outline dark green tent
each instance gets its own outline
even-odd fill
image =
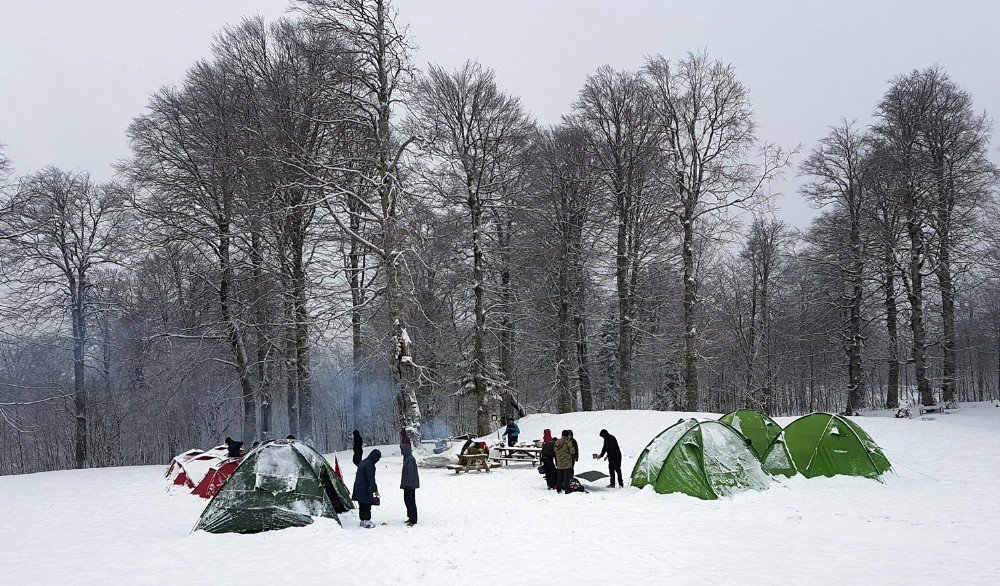
[[[762,470],[758,456],[745,444],[745,438],[729,426],[718,421],[700,421],[689,419],[681,421],[665,430],[650,442],[640,455],[633,470],[631,480],[633,486],[640,487],[651,485],[657,493],[681,492],[699,498],[709,500],[750,489],[763,491],[772,479]]]
[[[764,469],[773,474],[793,475],[799,473],[808,478],[819,476],[849,475],[878,478],[892,467],[878,445],[855,423],[840,415],[825,413],[814,413],[795,420],[773,441],[763,458]]]
[[[308,445],[296,440],[274,440],[263,443],[246,455],[244,459],[204,510],[195,529],[215,533],[254,533],[312,524],[314,517],[325,517],[339,520],[336,516],[353,508],[348,489],[336,475],[325,458]]]
[[[762,458],[770,444],[781,432],[781,427],[767,415],[750,409],[739,409],[720,417],[720,421],[729,425],[751,441],[754,451]]]

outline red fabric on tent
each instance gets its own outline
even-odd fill
[[[210,499],[217,494],[226,481],[240,463],[241,458],[230,458],[213,465],[203,479],[191,493],[202,498]]]
[[[194,487],[190,480],[186,473],[182,469],[175,477],[172,484],[176,486],[181,486]]]
[[[339,465],[339,461],[335,455],[335,473],[337,476],[342,482],[344,481],[343,476],[341,469]]]

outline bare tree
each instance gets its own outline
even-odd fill
[[[697,312],[698,304],[698,278],[695,260],[695,240],[704,219],[732,210],[749,208],[766,195],[767,184],[788,162],[787,154],[772,144],[759,144],[748,89],[737,79],[733,66],[710,58],[706,53],[698,53],[674,63],[662,56],[654,56],[647,61],[645,72],[651,87],[651,100],[663,154],[660,172],[666,184],[667,213],[680,226],[684,292],[684,367],[685,409],[697,410],[699,401]]]
[[[20,279],[30,286],[36,296],[54,295],[67,308],[72,328],[74,440],[75,466],[80,469],[89,466],[88,441],[88,400],[86,383],[87,351],[90,335],[88,328],[95,308],[92,293],[94,287],[93,276],[101,267],[121,261],[124,238],[127,229],[125,207],[127,193],[116,184],[93,185],[88,174],[68,172],[50,166],[25,179],[11,199],[5,202],[1,233],[7,245],[7,262],[19,267]]]
[[[595,203],[599,178],[593,155],[589,149],[590,139],[582,127],[571,122],[544,132],[536,159],[542,196],[541,213],[551,217],[552,228],[557,238],[556,288],[557,322],[556,366],[558,394],[557,407],[559,412],[575,411],[577,407],[576,393],[572,388],[572,380],[575,373],[582,410],[587,411],[593,410],[587,335],[586,279],[587,252],[584,232]],[[571,359],[571,349],[575,347],[575,360]]]
[[[533,126],[517,99],[502,93],[497,86],[492,72],[472,62],[452,74],[436,66],[431,66],[426,76],[419,80],[412,106],[415,113],[415,130],[419,137],[421,150],[428,158],[426,175],[439,197],[447,201],[457,197],[467,207],[472,265],[471,275],[475,314],[470,372],[477,403],[477,429],[480,436],[489,433],[495,408],[503,395],[510,395],[509,380],[499,380],[491,374],[491,361],[487,354],[488,320],[486,275],[489,210],[506,205],[504,200],[521,174],[526,163],[525,151]]]
[[[833,128],[801,165],[801,171],[812,179],[802,189],[802,193],[819,207],[831,206],[830,220],[843,224],[842,234],[846,234],[846,253],[837,259],[837,272],[844,277],[843,305],[849,317],[845,347],[848,360],[848,395],[845,413],[853,414],[863,407],[865,397],[863,319],[862,313],[865,296],[866,261],[868,257],[867,238],[863,232],[870,202],[865,174],[866,162],[870,152],[870,141],[853,124],[843,120],[839,126]]]
[[[390,330],[390,370],[403,423],[414,444],[419,446],[421,415],[414,382],[415,370],[411,337],[407,330],[405,304],[400,275],[404,246],[400,218],[405,193],[400,182],[400,162],[413,138],[397,140],[393,120],[393,110],[409,87],[413,78],[406,30],[397,26],[395,10],[388,0],[299,0],[297,7],[317,29],[330,32],[344,42],[344,51],[351,56],[350,70],[325,89],[351,102],[357,114],[350,121],[367,143],[357,165],[340,165],[375,193],[377,201],[374,205],[364,205],[352,183],[323,184],[328,197],[335,198],[338,210],[353,213],[347,202],[360,205],[363,210],[364,223],[373,227],[374,238],[352,231],[349,224],[338,221],[341,228],[351,233],[377,257],[384,282],[379,294],[383,298]]]
[[[662,201],[653,184],[654,165],[659,157],[658,139],[654,127],[649,88],[639,73],[616,71],[606,65],[588,77],[574,104],[574,118],[588,131],[594,155],[601,169],[604,188],[610,199],[616,217],[615,260],[615,279],[618,303],[617,376],[617,408],[630,409],[632,405],[632,367],[635,343],[638,332],[634,323],[638,309],[638,289],[641,276],[648,265],[650,255],[661,249],[665,236]]]

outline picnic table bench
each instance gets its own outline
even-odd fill
[[[506,446],[495,448],[499,455],[491,459],[501,464],[514,462],[517,463],[531,463],[536,466],[540,463],[540,458],[541,448],[530,446]]]
[[[446,468],[452,470],[457,474],[464,472],[468,473],[472,470],[490,472],[491,464],[487,461],[488,453],[482,453],[480,454],[464,454],[458,455],[460,463],[448,465]]]
[[[936,412],[941,414],[945,414],[946,410],[950,408],[946,403],[941,403],[933,405],[919,405],[919,413],[922,415],[928,413]]]

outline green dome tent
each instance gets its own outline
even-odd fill
[[[348,489],[336,475],[325,458],[305,443],[294,440],[273,440],[261,444],[247,455],[204,510],[194,530],[202,530],[213,533],[252,533],[309,525],[316,516],[337,519],[337,515],[353,508]]]
[[[748,489],[764,490],[772,479],[762,470],[758,457],[745,442],[745,438],[729,426],[718,421],[700,421],[689,419],[681,421],[666,429],[650,442],[640,455],[633,470],[631,479],[632,485],[640,488],[650,484],[658,494],[680,492],[709,501]]]
[[[808,478],[819,476],[849,475],[878,478],[885,472],[891,469],[891,465],[877,444],[857,424],[842,416],[828,413],[814,413],[799,418],[789,424],[773,442],[763,457],[764,469],[773,474],[793,475],[799,473]]]
[[[781,433],[781,427],[768,416],[754,410],[744,408],[734,411],[722,416],[719,420],[729,425],[751,441],[753,448],[758,457],[762,458],[770,444]]]

